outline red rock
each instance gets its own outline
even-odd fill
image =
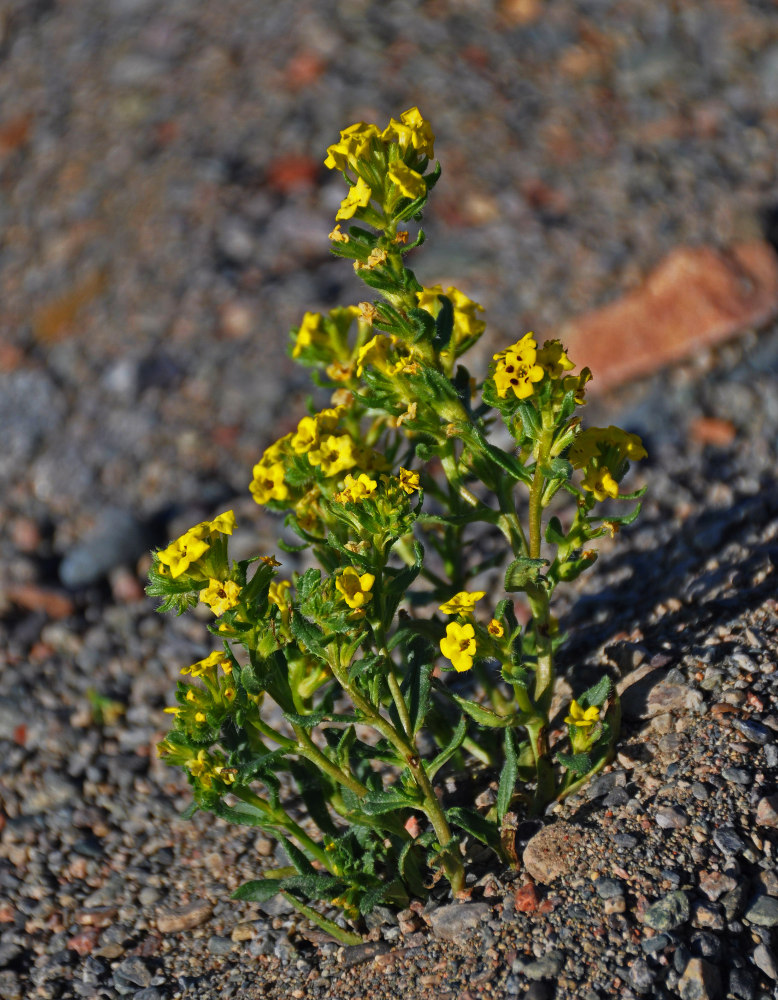
[[[87,955],[91,953],[95,946],[99,937],[99,930],[96,928],[90,928],[76,934],[67,941],[67,948],[75,951],[80,955]]]
[[[74,613],[75,607],[73,602],[66,594],[61,591],[32,584],[15,584],[6,588],[5,597],[18,606],[30,611],[43,610],[49,618],[60,619],[68,617]]]
[[[29,140],[31,131],[32,117],[28,112],[8,121],[0,127],[0,155],[5,155],[27,144]]]
[[[720,447],[730,444],[736,436],[736,429],[731,421],[719,418],[701,417],[693,420],[689,428],[692,439],[702,444],[708,444]]]
[[[528,882],[519,888],[515,894],[515,909],[527,913],[535,912],[538,907],[538,898],[536,886],[532,882]]]
[[[295,54],[290,60],[285,69],[285,83],[291,90],[305,88],[316,81],[326,71],[326,62],[318,53],[306,49]]]
[[[640,287],[608,305],[564,324],[557,335],[565,345],[572,358],[588,365],[593,372],[592,392],[600,392],[659,370],[665,366],[732,337],[745,330],[764,325],[778,313],[778,256],[768,243],[756,240],[733,245],[727,253],[707,247],[677,249],[661,262]]]
[[[313,185],[320,168],[320,163],[308,156],[291,154],[276,159],[271,162],[267,171],[267,182],[268,186],[283,193],[309,188]]]

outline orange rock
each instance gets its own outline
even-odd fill
[[[519,888],[515,894],[515,908],[521,912],[532,913],[538,908],[538,897],[536,888],[533,882],[528,882]]]
[[[778,313],[778,256],[768,243],[757,240],[734,245],[727,253],[708,247],[677,249],[661,262],[640,287],[611,304],[564,324],[558,333],[573,359],[589,366],[593,372],[592,392],[600,392],[659,370],[665,366],[732,337],[747,329],[762,326]]]
[[[693,440],[703,444],[708,444],[721,447],[729,444],[735,439],[736,429],[732,422],[725,419],[709,417],[700,417],[691,422],[689,430]]]
[[[74,602],[63,592],[50,588],[43,587],[33,584],[15,584],[6,588],[5,593],[6,598],[18,606],[30,611],[43,610],[48,617],[54,619],[60,619],[68,617],[74,613],[75,607]]]

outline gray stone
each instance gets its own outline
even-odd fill
[[[601,877],[596,880],[594,884],[598,896],[602,899],[607,899],[618,896],[624,895],[624,885],[622,881],[617,879]]]
[[[764,944],[758,945],[753,954],[753,962],[765,975],[774,980],[778,980],[778,967],[776,963],[775,957],[770,949]]]
[[[646,925],[657,931],[662,932],[675,929],[688,921],[690,916],[690,908],[687,894],[680,889],[669,893],[646,910],[643,918]]]
[[[62,561],[59,571],[60,580],[65,586],[75,588],[88,586],[98,582],[117,566],[134,564],[149,548],[150,540],[146,529],[130,512],[119,509],[108,509],[101,516],[92,533],[68,552]]]
[[[564,964],[564,957],[559,951],[551,951],[535,961],[527,963],[518,962],[519,970],[527,979],[535,981],[553,979],[557,977]]]
[[[658,826],[664,829],[679,829],[685,827],[688,823],[688,818],[685,812],[681,808],[669,806],[659,809],[655,815],[655,820]]]
[[[655,973],[644,959],[637,959],[630,968],[629,979],[634,988],[640,993],[645,993],[652,989],[655,978]]]
[[[713,840],[717,847],[725,854],[736,855],[742,852],[745,848],[745,844],[733,828],[729,827],[722,827],[715,830],[713,834]]]
[[[717,1000],[721,995],[721,982],[718,970],[714,965],[701,958],[691,958],[678,982],[678,992],[681,1000]]]
[[[647,697],[647,717],[652,718],[658,715],[667,713],[686,714],[701,714],[704,709],[704,697],[700,691],[687,685],[662,682],[653,687]]]
[[[722,776],[729,782],[741,785],[748,785],[752,783],[753,777],[751,773],[745,768],[731,767],[726,767],[722,769]]]
[[[766,895],[759,896],[750,903],[745,911],[744,916],[752,923],[761,926],[771,928],[778,925],[778,899]]]
[[[151,984],[152,973],[145,961],[139,956],[131,956],[123,960],[113,973],[114,983],[117,987],[135,986],[147,987]]]
[[[476,929],[490,914],[490,907],[485,903],[455,903],[446,905],[430,912],[428,916],[435,936],[450,941],[461,941],[467,933]]]
[[[667,933],[660,933],[650,937],[643,938],[641,942],[641,948],[646,954],[655,955],[669,947],[675,942],[673,936]]]
[[[732,722],[733,727],[737,730],[751,742],[761,745],[764,745],[775,741],[776,735],[772,730],[755,720],[735,718]]]
[[[383,941],[378,941],[344,947],[342,953],[341,964],[348,968],[361,964],[389,951],[389,946]]]

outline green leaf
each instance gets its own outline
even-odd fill
[[[292,864],[300,876],[308,876],[317,874],[310,861],[301,850],[284,836],[279,836],[279,840],[288,856]]]
[[[492,823],[474,809],[463,807],[453,807],[445,811],[447,820],[488,846],[495,846],[499,841],[499,830],[496,824]]]
[[[524,402],[520,402],[517,408],[523,427],[526,436],[534,440],[540,435],[541,429],[541,424],[539,415],[537,410],[532,403]]]
[[[305,729],[312,729],[319,725],[324,721],[342,723],[358,723],[363,721],[362,716],[345,713],[333,713],[323,709],[319,709],[315,711],[304,715],[293,713],[283,713],[286,720],[293,724]]]
[[[460,747],[466,735],[467,729],[466,717],[462,716],[449,742],[437,755],[432,761],[425,765],[425,769],[430,780],[432,780],[441,767],[451,759]]]
[[[434,653],[430,644],[422,637],[416,636],[407,644],[406,651],[408,669],[401,690],[408,706],[413,735],[417,733],[424,723],[429,708],[431,677],[433,669]]]
[[[251,695],[259,695],[264,689],[264,685],[257,675],[256,668],[253,663],[248,663],[240,668],[239,673],[240,681],[246,692]]]
[[[326,659],[325,644],[324,636],[320,628],[297,612],[290,616],[290,628],[294,638],[308,650],[322,659]]]
[[[261,903],[266,902],[272,898],[280,892],[280,881],[273,879],[256,879],[245,882],[232,893],[231,898],[237,900],[243,900]]]
[[[560,457],[552,458],[549,463],[541,468],[541,471],[546,478],[557,479],[555,478],[568,479],[572,476],[573,468],[569,461]]]
[[[501,823],[509,808],[517,780],[518,760],[516,749],[515,734],[512,729],[506,729],[504,735],[505,762],[503,766],[500,778],[496,803],[498,818]]]
[[[554,516],[549,520],[545,534],[545,540],[550,544],[558,546],[566,544],[567,540],[560,521],[558,517]]]
[[[504,587],[507,592],[512,592],[524,590],[528,584],[535,584],[540,580],[543,568],[548,565],[548,560],[521,556],[514,560],[506,569]]]
[[[418,809],[420,802],[418,797],[409,794],[397,788],[383,791],[373,791],[360,800],[360,807],[366,815],[379,815],[386,812],[408,808]]]
[[[444,690],[447,695],[458,704],[463,711],[481,725],[491,728],[506,728],[520,723],[520,715],[516,713],[506,716],[499,715],[490,709],[462,697],[439,684],[439,690]]]
[[[613,688],[613,682],[606,674],[594,685],[581,694],[576,700],[581,707],[585,709],[591,707],[601,707],[610,695]]]
[[[556,760],[569,771],[581,777],[587,775],[592,767],[592,761],[589,753],[581,753],[573,755],[558,753],[556,756]]]

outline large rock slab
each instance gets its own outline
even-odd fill
[[[615,302],[573,320],[562,326],[558,333],[573,359],[584,359],[594,375],[591,392],[600,392],[656,371],[669,364],[729,338],[742,331],[763,325],[778,313],[778,257],[770,245],[760,239],[733,245],[727,252],[708,247],[682,247],[669,254],[646,279],[642,285]]]

